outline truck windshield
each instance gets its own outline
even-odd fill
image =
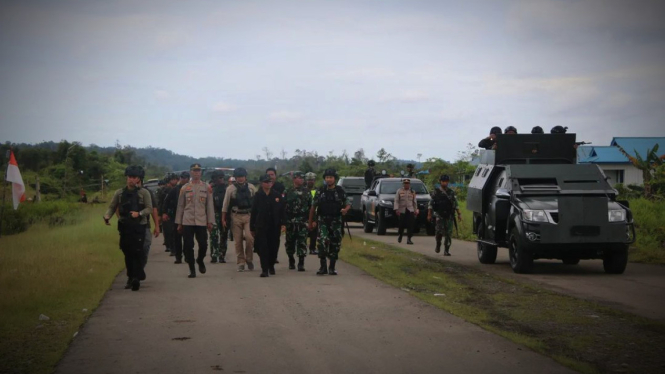
[[[380,194],[395,194],[399,188],[400,188],[404,185],[400,182],[385,182],[381,183]],[[428,194],[427,189],[423,183],[412,183],[410,188],[418,194]]]

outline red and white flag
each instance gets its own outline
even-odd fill
[[[25,201],[25,187],[13,151],[10,151],[10,159],[7,170],[6,176],[6,180],[12,183],[13,205],[15,210],[18,209],[19,203]]]

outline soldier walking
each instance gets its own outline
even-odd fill
[[[298,264],[298,271],[305,271],[304,262],[307,252],[308,222],[309,213],[312,203],[312,197],[309,189],[303,185],[304,181],[302,172],[295,172],[293,175],[293,187],[288,188],[284,194],[284,224],[283,230],[286,234],[286,252],[289,259],[289,269],[295,269],[295,260],[294,256],[296,253],[299,259]]]
[[[412,235],[415,218],[419,213],[415,191],[410,188],[410,179],[408,178],[403,179],[403,187],[397,190],[394,201],[394,209],[396,214],[399,218],[398,243],[402,242],[403,235],[405,227],[407,230],[407,244],[412,245]]]
[[[307,187],[311,194],[311,200],[313,201],[314,197],[316,193],[315,185],[316,181],[316,174],[312,172],[305,173]],[[309,254],[318,255],[316,248],[317,243],[318,229],[315,228],[309,231]]]
[[[178,183],[179,179],[177,175],[172,173],[169,173],[166,178],[166,184],[159,190],[158,197],[158,214],[160,218],[161,216],[162,228],[165,242],[166,252],[170,252],[170,256],[175,256],[174,244],[175,244],[174,238],[175,228],[174,222],[167,214],[165,202],[168,195]]]
[[[204,261],[207,251],[208,231],[211,231],[215,220],[212,193],[212,188],[201,180],[202,169],[199,163],[191,164],[190,171],[192,180],[181,188],[178,200],[178,205],[175,222],[178,226],[178,230],[183,236],[183,251],[190,270],[189,278],[196,278],[195,261],[199,266],[199,272],[204,275],[206,272]],[[198,255],[196,261],[194,257],[194,240],[195,236],[198,244]]]
[[[128,166],[125,171],[126,181],[126,187],[116,191],[103,218],[106,225],[110,225],[110,219],[118,209],[118,229],[120,236],[120,247],[124,255],[128,278],[126,289],[130,288],[134,291],[140,290],[140,279],[146,279],[142,260],[144,253],[144,244],[147,228],[147,222],[153,210],[150,194],[147,190],[139,186],[140,177],[143,171],[140,166]]]
[[[266,174],[261,178],[261,189],[255,194],[250,216],[250,228],[251,234],[254,238],[254,246],[260,258],[261,267],[262,271],[259,277],[267,277],[270,275],[275,275],[275,267],[276,259],[279,248],[283,215],[282,210],[283,205],[282,200],[282,195],[273,188],[273,183],[270,175]]]
[[[442,175],[439,179],[441,184],[431,194],[431,199],[428,206],[428,221],[432,221],[433,215],[436,219],[436,245],[435,252],[440,253],[442,239],[445,237],[444,248],[444,256],[450,256],[450,248],[452,241],[452,232],[455,221],[454,213],[456,212],[458,220],[461,221],[462,219],[457,200],[454,191],[448,187],[450,177],[447,175]]]
[[[243,272],[245,268],[245,263],[250,271],[254,269],[253,260],[253,253],[254,239],[250,230],[250,217],[252,204],[256,189],[252,184],[247,183],[247,171],[243,168],[236,168],[234,171],[235,184],[228,187],[224,199],[222,211],[222,226],[228,227],[225,213],[231,212],[232,231],[234,239],[237,258],[238,271]],[[242,242],[246,242],[244,248]]]
[[[309,217],[309,230],[319,227],[318,248],[320,263],[320,268],[316,275],[337,275],[335,267],[339,252],[341,248],[342,234],[342,216],[348,212],[351,206],[342,187],[336,185],[337,175],[335,169],[327,169],[324,173],[325,186],[322,187],[316,192],[310,212]],[[328,268],[327,258],[331,260]]]
[[[173,249],[175,253],[172,252],[171,255],[176,257],[174,264],[182,264],[183,244],[182,234],[177,229],[175,222],[176,214],[178,205],[178,201],[182,187],[190,181],[190,172],[184,171],[180,174],[180,178],[178,183],[168,194],[164,201],[162,209],[166,214],[166,216],[162,215],[162,219],[166,219],[172,223],[174,229],[172,237],[173,239]]]
[[[269,176],[270,176],[272,184],[272,189],[276,191],[278,193],[283,196],[284,192],[286,188],[283,183],[277,181],[277,172],[275,168],[271,167],[267,168],[265,173]],[[278,238],[278,248],[279,246],[279,242],[281,238],[282,237]],[[279,262],[276,257],[275,262],[275,263],[279,263]]]
[[[214,222],[210,237],[211,257],[211,263],[226,263],[225,257],[227,250],[227,231],[222,225],[222,210],[224,198],[227,188],[224,171],[216,170],[211,174],[213,201],[215,216],[215,222]]]

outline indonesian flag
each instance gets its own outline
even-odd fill
[[[18,209],[19,203],[25,201],[25,188],[24,183],[19,170],[17,162],[14,155],[13,151],[10,151],[10,159],[7,170],[6,176],[6,180],[12,183],[13,205],[15,210]]]

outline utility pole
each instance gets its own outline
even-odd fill
[[[41,201],[40,182],[39,177],[38,175],[36,178],[36,202],[41,202]]]
[[[102,175],[101,178],[101,191],[102,199],[104,199],[104,175]]]

